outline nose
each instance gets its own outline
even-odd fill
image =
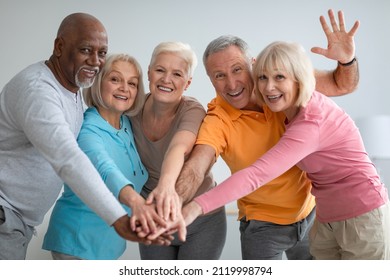
[[[88,58],[88,63],[93,66],[100,66],[101,64],[101,62],[98,52],[91,52]]]
[[[124,92],[128,92],[129,90],[129,84],[125,81],[124,80],[121,84],[120,90],[122,90]]]
[[[161,79],[163,83],[169,83],[170,79],[169,73],[163,73]]]
[[[267,87],[265,87],[267,91],[271,91],[275,89],[275,85],[272,79],[267,79],[266,86]]]
[[[235,80],[234,76],[230,75],[231,76],[227,76],[227,80],[226,78],[228,90],[235,90],[236,88],[236,78]]]

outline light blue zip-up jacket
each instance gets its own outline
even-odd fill
[[[115,232],[114,228],[110,227],[87,206],[77,196],[66,184],[63,193],[56,203],[52,213],[48,228],[43,244],[43,249],[54,251],[79,257],[83,259],[118,259],[126,249],[126,241]],[[121,129],[118,130],[114,128],[100,116],[96,108],[88,108],[84,115],[84,121],[78,139],[79,146],[88,156],[98,171],[106,185],[117,198],[121,189],[127,185],[132,185],[139,194],[148,177],[148,173],[143,165],[137,152],[130,122],[126,116],[121,116]],[[130,215],[130,209],[124,206]]]

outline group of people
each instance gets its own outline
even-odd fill
[[[107,33],[102,23],[90,14],[78,13],[69,15],[60,23],[51,58],[25,68],[5,86],[0,95],[0,259],[25,259],[28,245],[37,226],[51,207],[55,203],[42,248],[51,251],[53,259],[117,259],[124,253],[127,240],[138,242],[141,259],[219,259],[226,241],[226,223],[225,204],[236,199],[239,211],[242,259],[282,259],[284,254],[290,259],[389,259],[389,211],[388,194],[366,152],[357,128],[349,117],[328,97],[350,93],[357,87],[359,79],[358,64],[355,55],[354,36],[359,26],[358,20],[347,33],[342,11],[338,13],[338,25],[333,10],[328,11],[331,29],[322,15],[320,21],[328,41],[327,49],[316,47],[312,51],[339,62],[335,71],[316,71],[300,45],[284,42],[272,42],[254,60],[246,42],[235,36],[220,36],[208,44],[203,56],[203,64],[217,95],[208,105],[207,112],[195,98],[184,95],[191,83],[198,59],[189,45],[179,42],[162,42],[155,47],[147,71],[149,91],[145,93],[142,69],[135,58],[127,54],[108,54]],[[210,171],[220,154],[231,170],[232,176],[217,186]],[[83,101],[89,108],[84,112]],[[57,198],[63,186],[63,193]]]

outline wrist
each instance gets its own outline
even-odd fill
[[[129,221],[129,216],[127,215],[123,215],[125,216],[122,216],[115,221],[112,225],[115,229],[115,230],[119,231],[123,228],[126,227],[126,226]]]
[[[178,193],[178,200],[180,204],[181,208],[182,208],[185,202],[184,203],[184,198],[180,195]]]
[[[203,214],[203,210],[200,204],[193,200],[191,203],[192,205],[192,211],[198,216],[202,215]]]
[[[344,63],[343,63],[339,61],[338,62],[339,65],[346,67],[352,65],[354,62],[355,64],[356,58],[355,56],[351,61]]]
[[[119,201],[124,204],[131,208],[133,208],[133,205],[139,200],[139,196],[140,196],[133,188],[131,185],[126,185],[128,186],[123,187],[119,194]]]

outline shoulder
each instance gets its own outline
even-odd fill
[[[187,96],[183,96],[181,104],[179,105],[178,114],[179,118],[188,116],[197,117],[203,119],[206,114],[206,112],[204,108],[200,102],[195,98]]]
[[[194,108],[199,109],[203,111],[205,111],[205,110],[203,106],[196,98],[189,96],[184,96],[182,97],[182,101],[183,107],[187,108]]]
[[[38,62],[28,66],[22,70],[11,79],[7,84],[5,88],[13,92],[17,92],[22,94],[11,94],[14,96],[23,96],[23,98],[28,98],[36,93],[42,96],[46,96],[54,98],[52,91],[60,91],[59,84],[52,73],[46,65],[42,62]]]
[[[55,77],[48,67],[47,67],[43,61],[41,61],[33,64],[27,67],[18,74],[17,77],[27,82],[34,82],[34,84],[40,84],[44,85],[45,84],[58,86],[59,84]]]
[[[317,130],[321,127],[323,123],[327,121],[329,116],[329,112],[333,109],[330,109],[334,106],[332,105],[333,101],[331,99],[316,91],[314,91],[312,96],[308,103],[305,107],[301,108],[300,111],[296,117],[291,123],[286,126],[290,130],[292,130],[293,126],[295,131],[297,128],[302,127],[302,132],[303,130],[310,131]]]
[[[84,123],[96,122],[99,118],[98,117],[99,115],[97,109],[94,107],[88,107],[84,113]]]
[[[92,107],[89,107],[84,113],[84,118],[83,122],[79,136],[91,133],[96,133],[100,134],[101,131],[106,130],[107,123],[104,120],[99,114],[96,108]]]
[[[305,115],[307,118],[316,119],[321,119],[328,115],[329,111],[338,110],[339,110],[339,107],[332,99],[317,91],[314,91],[312,96],[309,102],[303,111]]]

